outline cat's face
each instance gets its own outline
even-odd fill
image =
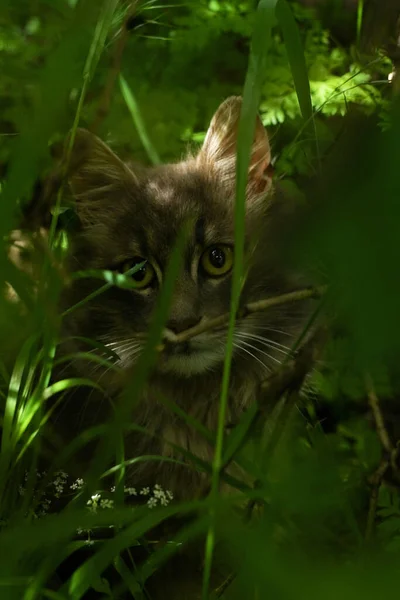
[[[71,185],[81,222],[81,229],[73,240],[72,265],[74,269],[109,269],[123,272],[144,261],[144,265],[133,277],[137,284],[136,290],[110,289],[73,313],[68,326],[73,334],[98,339],[119,356],[118,365],[129,368],[134,365],[144,345],[143,333],[147,331],[177,236],[183,226],[190,226],[180,273],[176,281],[166,327],[176,333],[229,311],[232,268],[234,262],[235,144],[241,99],[231,98],[221,105],[210,126],[204,145],[197,156],[176,164],[149,169],[125,165],[97,138],[84,131],[78,132],[76,152],[80,158],[79,167],[71,178]],[[271,230],[271,179],[265,174],[270,161],[269,142],[261,123],[257,121],[255,139],[251,156],[246,203],[246,255],[249,260],[249,271],[242,297],[244,303],[287,291],[291,286],[279,270],[271,245],[273,222]],[[292,307],[285,312],[280,309],[238,320],[235,334],[235,361],[247,366],[249,361],[267,370],[284,357],[291,342],[290,336],[298,322],[297,309]],[[200,334],[182,345],[172,345],[160,358],[157,365],[158,372],[186,378],[220,368],[224,359],[227,327]],[[89,280],[71,287],[67,301],[76,302],[99,285]]]

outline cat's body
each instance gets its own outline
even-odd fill
[[[134,291],[113,287],[70,313],[63,321],[63,337],[79,336],[98,340],[116,354],[115,364],[132,377],[135,373],[135,364],[145,343],[144,339],[171,252],[181,228],[190,224],[182,269],[176,281],[166,328],[176,333],[229,311],[234,240],[235,162],[237,127],[241,103],[239,98],[231,98],[221,105],[212,122],[202,149],[198,155],[176,164],[146,169],[122,163],[105,144],[87,132],[79,130],[75,150],[76,167],[69,180],[81,225],[73,237],[68,267],[70,271],[93,269],[125,270],[143,261],[148,261],[135,278],[140,288]],[[171,400],[214,433],[217,425],[227,326],[201,334],[182,345],[171,345],[162,353],[141,392],[140,402],[132,409],[131,419],[153,434],[127,436],[126,458],[149,454],[180,457],[175,444],[209,462],[212,457],[212,448],[199,433],[164,406],[160,398]],[[246,267],[248,271],[241,298],[243,304],[296,289],[301,283],[288,269],[281,255],[280,232],[285,220],[285,207],[275,200],[267,168],[270,163],[269,142],[261,123],[257,121],[246,196]],[[240,318],[236,325],[227,418],[227,423],[237,423],[243,410],[256,400],[258,386],[286,356],[304,324],[309,305],[301,302]],[[56,419],[72,437],[83,427],[108,419],[109,402],[92,391],[79,390],[70,397]],[[130,480],[144,475],[183,496],[192,495],[202,478],[195,470],[166,463],[149,462],[131,471]],[[93,376],[111,398],[117,398],[126,385],[126,377],[98,365],[78,360],[70,363],[63,375]],[[62,296],[63,308],[77,303],[99,286],[99,281],[89,279],[73,281]],[[60,345],[64,353],[87,350],[87,346],[75,340]]]

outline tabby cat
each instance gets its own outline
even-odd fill
[[[230,97],[217,108],[200,151],[180,162],[149,168],[123,162],[97,137],[85,130],[78,130],[74,150],[74,168],[69,181],[80,225],[72,236],[68,270],[106,269],[124,273],[139,263],[143,266],[132,276],[137,285],[134,291],[113,287],[72,311],[64,320],[63,338],[78,336],[97,340],[115,353],[115,362],[124,371],[134,374],[169,259],[179,232],[186,223],[191,224],[181,271],[176,281],[166,329],[177,333],[229,311],[233,262],[235,258],[234,221],[236,145],[241,97]],[[165,407],[159,398],[167,398],[212,431],[216,429],[227,330],[227,325],[205,332],[184,343],[168,347],[160,356],[131,415],[132,421],[147,428],[152,436],[139,435],[127,439],[127,457],[155,454],[180,458],[171,443],[208,461],[212,458],[212,448],[199,434]],[[257,117],[246,192],[246,260],[248,271],[241,298],[242,304],[302,287],[302,281],[287,267],[280,239],[288,214],[285,203],[279,200],[272,183],[270,144],[261,120]],[[309,309],[309,303],[295,303],[237,319],[234,337],[234,349],[227,421],[236,422],[245,408],[256,399],[259,383],[282,362],[303,326]],[[203,486],[203,478],[194,468],[151,462],[127,474],[133,482],[144,477],[162,484],[179,496],[191,496]],[[74,435],[79,429],[107,418],[110,404],[107,399],[80,390],[65,405],[57,420]],[[125,385],[125,379],[97,364],[76,360],[69,364],[69,373],[75,376],[92,376],[111,398],[116,398]],[[72,281],[61,299],[66,307],[77,303],[99,286],[98,280],[81,280]],[[64,352],[87,351],[85,344],[76,340],[62,345]]]

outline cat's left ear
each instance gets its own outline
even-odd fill
[[[77,212],[81,220],[85,224],[97,222],[105,218],[107,211],[112,211],[136,184],[136,178],[134,174],[114,153],[110,148],[95,135],[84,129],[78,129],[75,136],[68,176],[69,185],[75,200]]]
[[[219,177],[229,186],[235,186],[236,168],[236,151],[239,121],[242,104],[242,97],[232,96],[227,99],[220,105],[211,121],[204,143],[197,157],[198,162],[217,172]],[[248,193],[265,194],[271,188],[271,172],[269,168],[271,163],[271,154],[268,136],[259,116],[257,114],[253,142],[251,150],[248,179]]]

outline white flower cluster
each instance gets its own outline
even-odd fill
[[[100,493],[95,493],[97,494],[92,495],[90,499],[86,502],[88,507],[91,512],[97,512],[98,509],[109,509],[114,507],[114,500],[102,498]]]
[[[164,490],[159,484],[155,484],[153,488],[148,487],[144,487],[140,490],[139,495],[144,496],[148,496],[147,505],[149,508],[153,508],[158,505],[167,506],[173,498],[173,493],[169,490]],[[113,508],[114,506],[114,500],[103,498],[99,492],[91,496],[87,503],[88,508],[93,512],[97,512],[98,509]],[[127,495],[132,496],[137,496],[138,494],[136,488],[130,487],[125,487],[123,492]],[[111,493],[115,493],[115,486],[112,486]]]
[[[70,485],[70,489],[74,490],[75,491],[82,489],[84,485],[84,480],[80,478],[78,478],[74,483]]]
[[[46,497],[42,498],[42,499],[36,512],[32,512],[32,514],[33,518],[37,519],[43,517],[48,513],[50,509],[51,501],[49,498]]]
[[[162,506],[167,506],[173,498],[173,493],[169,490],[164,490],[159,484],[155,484],[152,491],[149,487],[145,487],[140,491],[140,495],[149,496],[147,503],[149,508],[155,508],[158,504]]]
[[[37,519],[44,516],[49,512],[51,504],[51,499],[44,493],[38,502],[35,512],[31,508],[25,516],[30,517]],[[40,471],[36,470],[35,475],[38,480],[42,479],[47,475],[47,471]],[[18,488],[18,492],[20,496],[24,496],[26,492],[26,485],[20,484]],[[24,477],[25,484],[27,485],[30,473],[26,471]],[[33,490],[33,499],[35,502],[35,490]],[[50,486],[46,486],[46,490],[47,488]]]
[[[46,515],[50,510],[52,499],[61,498],[67,486],[69,475],[64,471],[60,470],[55,472],[53,481],[49,482],[45,488],[46,492],[42,496],[35,511],[31,514],[35,519]],[[139,491],[134,487],[124,487],[124,494],[131,497],[140,496],[147,497],[147,507],[152,508],[159,506],[167,506],[173,498],[173,493],[169,490],[164,490],[159,484],[155,484],[153,488],[148,486],[143,488]],[[96,492],[87,502],[87,506],[90,511],[95,512],[100,509],[110,509],[114,508],[114,500],[106,497],[102,497],[103,492]],[[79,478],[69,485],[69,489],[75,492],[82,490],[85,484],[83,478]],[[19,493],[21,497],[26,493],[26,485],[19,485]],[[47,475],[45,471],[41,472],[37,471],[36,474],[37,479],[40,479]],[[30,473],[26,472],[24,478],[26,484]],[[110,493],[115,493],[115,486],[112,486]]]
[[[137,494],[136,488],[132,487],[124,487],[124,494],[130,496],[136,496]],[[116,487],[114,486],[112,486],[110,491],[113,493],[115,492]]]
[[[52,483],[55,489],[54,495],[56,498],[60,498],[63,492],[67,482],[68,476],[69,475],[65,472],[60,470],[55,473],[55,478],[53,482]]]

